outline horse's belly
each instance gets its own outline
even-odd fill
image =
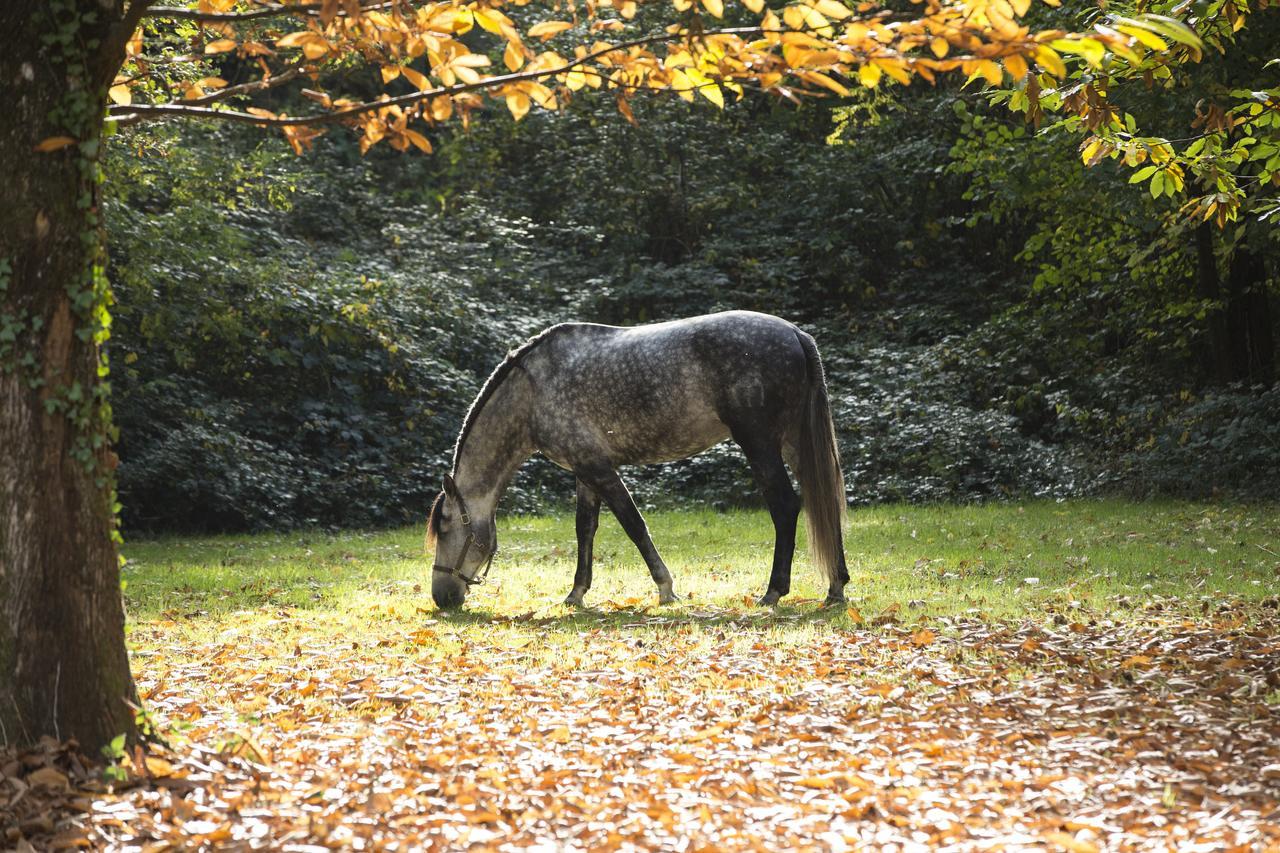
[[[605,432],[604,439],[609,446],[611,459],[618,465],[648,464],[673,461],[690,457],[715,445],[729,437],[729,428],[713,414],[709,412],[700,416],[691,417],[687,415],[655,418],[638,418],[625,424],[616,424]]]

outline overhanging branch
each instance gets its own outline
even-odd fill
[[[317,3],[304,3],[295,5],[275,4],[264,4],[262,8],[251,11],[239,12],[201,12],[196,9],[181,7],[150,7],[143,12],[146,17],[196,21],[211,23],[230,23],[241,22],[264,18],[300,14],[313,16],[319,14],[323,4]],[[375,0],[375,2],[361,2],[361,11],[370,11],[384,9],[395,5],[396,0]],[[345,15],[345,11],[340,11],[339,15]]]
[[[486,78],[475,82],[418,91],[378,101],[368,101],[330,112],[294,117],[270,117],[234,110],[215,109],[192,103],[114,106],[109,109],[108,115],[122,127],[143,121],[176,118],[216,119],[269,127],[294,127],[338,123],[355,116],[384,109],[388,107],[409,105],[441,96],[451,96],[564,74],[595,60],[616,52],[654,44],[719,35],[759,36],[773,31],[758,26],[705,31],[694,34],[685,32],[656,34],[617,44],[588,54],[556,67],[518,72]]]

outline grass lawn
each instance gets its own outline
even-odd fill
[[[1224,506],[1108,500],[972,506],[882,507],[852,511],[845,536],[851,575],[847,596],[865,618],[896,605],[918,616],[977,613],[994,618],[1036,617],[1071,603],[1094,610],[1125,610],[1169,598],[1167,605],[1191,609],[1224,597],[1257,601],[1280,592],[1280,506]],[[181,614],[182,631],[217,630],[220,615],[281,605],[367,623],[368,617],[416,619],[421,609],[431,609],[429,564],[419,528],[386,533],[299,533],[129,542],[125,547],[128,608],[136,624]],[[769,618],[747,606],[765,588],[774,535],[766,512],[651,512],[648,525],[688,606],[715,605]],[[499,553],[488,583],[470,594],[466,608],[474,615],[569,614],[558,606],[571,587],[576,549],[572,515],[507,518],[499,522]],[[606,609],[654,604],[654,588],[638,552],[606,512],[597,538],[595,580],[587,602]],[[805,560],[802,544],[793,576],[793,589],[779,613],[808,612],[826,588]],[[599,617],[558,619],[566,630]],[[849,627],[843,619],[822,617],[823,625]],[[467,620],[455,622],[465,635]]]
[[[775,611],[752,606],[766,581],[773,531],[763,512],[653,512],[648,523],[685,600],[660,608],[643,562],[611,518],[602,519],[590,609],[564,608],[575,562],[572,516],[500,520],[500,552],[489,577],[457,615],[436,612],[419,530],[341,534],[303,533],[129,542],[124,548],[133,668],[153,720],[172,748],[160,758],[123,760],[132,781],[97,796],[81,824],[94,845],[308,850],[307,845],[361,849],[850,849],[899,845],[898,849],[1280,849],[1280,507],[1103,501],[959,507],[880,507],[851,513],[846,542],[852,577],[848,610],[818,611],[823,586],[800,552],[790,595]]]

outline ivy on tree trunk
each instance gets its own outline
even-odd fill
[[[0,9],[0,25],[9,46],[0,56],[0,83],[6,93],[6,109],[0,113],[0,161],[10,166],[0,194],[0,491],[0,744],[29,743],[44,735],[76,740],[93,751],[122,734],[134,737],[136,696],[127,659],[114,512],[114,456],[110,449],[110,418],[101,345],[107,336],[109,293],[103,273],[103,239],[98,210],[98,156],[108,84],[123,55],[123,3],[92,0],[11,0]]]

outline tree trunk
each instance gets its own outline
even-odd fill
[[[1274,340],[1265,265],[1261,257],[1250,250],[1247,245],[1239,245],[1232,257],[1228,281],[1228,307],[1227,314],[1228,334],[1232,343],[1236,372],[1239,378],[1255,383],[1270,386],[1275,378]]]
[[[1221,301],[1223,297],[1214,245],[1214,227],[1205,221],[1196,228],[1197,267],[1196,289],[1198,298],[1218,304],[1209,310],[1206,319],[1208,338],[1200,344],[1200,358],[1211,378],[1222,385],[1236,379],[1230,354],[1231,346]]]
[[[7,171],[0,189],[0,744],[22,744],[46,735],[75,739],[92,752],[122,733],[133,737],[136,698],[125,647],[124,621],[112,502],[114,457],[109,449],[110,413],[100,359],[109,296],[102,272],[102,237],[97,207],[97,154],[107,87],[123,55],[121,2],[90,0],[7,0],[0,8],[0,32],[5,32],[6,50],[0,53],[0,89],[6,93],[6,108],[0,112],[0,159]],[[70,136],[76,143],[46,152],[35,151],[42,140]]]

